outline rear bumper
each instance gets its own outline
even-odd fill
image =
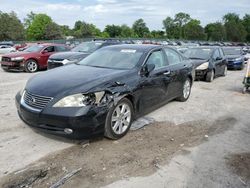
[[[26,107],[21,104],[21,96],[19,92],[16,96],[16,104],[18,113],[21,120],[28,125],[33,128],[43,132],[55,135],[66,137],[72,139],[83,139],[90,138],[97,135],[103,135],[106,118],[108,111],[108,107],[98,107],[94,108],[90,107],[86,109],[78,109],[68,108],[62,109],[56,108],[45,110],[40,111],[42,112],[36,112],[26,108]],[[72,130],[72,133],[69,133],[65,130],[68,129]]]
[[[244,61],[229,61],[227,65],[228,69],[240,69],[244,67]]]

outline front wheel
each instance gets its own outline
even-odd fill
[[[38,69],[38,64],[35,60],[31,59],[31,60],[26,61],[25,66],[25,71],[31,73],[36,72]]]
[[[105,131],[104,135],[109,138],[115,140],[121,138],[126,135],[129,130],[131,126],[134,114],[133,109],[132,103],[127,98],[123,98],[113,107],[109,110],[106,120],[105,127]]]
[[[184,102],[189,98],[189,97],[191,93],[191,81],[192,80],[188,79],[184,82],[182,90],[182,95],[176,99],[179,101]]]
[[[212,82],[214,79],[214,74],[215,76],[214,70],[211,70],[211,71],[207,73],[206,78],[207,83],[208,82]]]

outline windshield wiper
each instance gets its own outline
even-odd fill
[[[189,59],[195,59],[206,60],[203,58],[193,57],[189,57]]]

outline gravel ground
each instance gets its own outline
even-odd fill
[[[49,187],[69,173],[79,168],[82,169],[62,186],[65,187],[189,187],[250,187],[249,175],[250,140],[250,94],[241,94],[244,71],[230,71],[227,76],[216,79],[213,83],[195,82],[190,99],[184,103],[173,101],[146,116],[156,121],[143,128],[135,131],[130,131],[128,135],[119,141],[112,141],[105,139],[93,140],[89,144],[72,141],[42,134],[33,131],[18,119],[14,102],[14,97],[17,91],[21,89],[32,74],[24,73],[7,73],[0,70],[0,157],[0,187],[18,187],[22,186],[43,187]]]

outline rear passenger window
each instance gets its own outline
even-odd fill
[[[59,52],[69,51],[68,50],[65,46],[64,46],[56,46],[56,50]]]
[[[54,52],[55,51],[55,47],[54,46],[50,46],[44,49],[48,52]]]
[[[167,58],[168,61],[170,65],[178,64],[181,63],[182,59],[182,57],[175,51],[171,49],[167,48],[164,49],[164,50],[166,54]]]

